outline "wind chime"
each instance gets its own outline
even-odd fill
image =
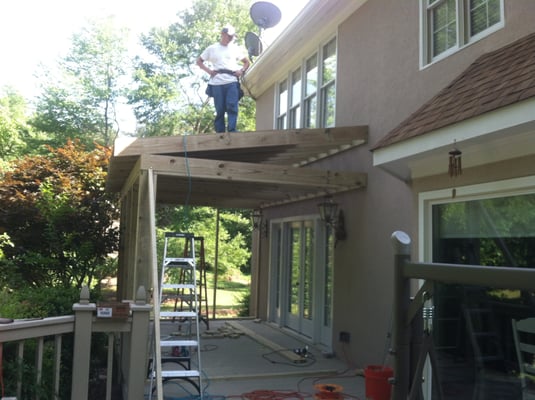
[[[462,161],[461,159],[462,153],[454,144],[454,148],[449,152],[449,160],[448,171],[451,178],[454,178],[462,174]],[[455,198],[456,194],[456,190],[454,187],[452,190],[452,198]]]

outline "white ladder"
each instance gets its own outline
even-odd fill
[[[202,400],[201,363],[199,320],[199,296],[197,290],[197,277],[196,260],[193,234],[176,232],[165,232],[165,238],[163,259],[157,297],[158,301],[154,300],[154,325],[152,343],[153,356],[151,360],[150,377],[151,381],[149,399],[152,399],[155,391],[158,400],[164,400],[164,382],[173,379],[183,379],[192,384],[199,393],[200,400]],[[162,323],[178,328],[179,332],[162,335],[161,330]],[[161,307],[164,302],[170,299],[174,300],[175,307],[173,311],[161,311]],[[181,247],[189,252],[181,257],[169,257],[168,253],[173,250],[178,251]],[[177,299],[181,304],[181,310],[176,309]],[[158,276],[157,271],[153,271],[153,276]],[[161,368],[163,364],[167,365],[166,369]],[[179,246],[180,242],[187,244]]]

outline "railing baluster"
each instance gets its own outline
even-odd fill
[[[22,377],[23,369],[24,347],[24,341],[19,341],[17,347],[17,398],[21,398],[22,392]]]
[[[35,358],[36,378],[36,387],[39,388],[41,384],[42,378],[43,355],[44,347],[44,337],[40,336],[42,337],[37,338],[36,359]],[[39,400],[39,392],[37,389],[35,396],[35,400]]]
[[[113,363],[114,343],[114,333],[108,333],[108,344],[107,363],[106,386],[106,400],[111,400],[112,384]]]
[[[54,399],[59,400],[60,375],[61,369],[61,361],[62,339],[62,335],[57,334],[59,335],[55,335],[55,339],[54,350],[55,350],[54,357],[54,377],[53,375],[54,383]]]

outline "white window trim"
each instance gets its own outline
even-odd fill
[[[316,89],[316,128],[324,127],[325,121],[323,121],[324,107],[322,96],[322,90],[325,85],[322,81],[323,65],[323,55],[324,47],[333,40],[336,40],[336,56],[338,61],[339,40],[335,33],[315,48],[315,50],[302,59],[300,65],[293,66],[284,78],[277,82],[275,92],[273,127],[277,129],[279,117],[285,114],[287,118],[288,129],[294,129],[289,126],[290,121],[289,114],[291,109],[290,98],[290,89],[293,83],[292,75],[297,69],[301,68],[301,98],[299,103],[300,111],[299,119],[301,128],[305,128],[305,104],[306,70],[306,61],[315,55],[317,62],[317,79],[318,85]],[[280,94],[280,84],[286,80],[288,94],[287,99],[286,110],[281,113]],[[335,93],[337,93],[339,79],[338,74],[334,81]],[[336,114],[336,98],[335,100],[335,116]]]
[[[477,42],[482,39],[501,29],[505,26],[505,21],[504,0],[500,0],[500,22],[471,37],[467,37],[465,32],[466,22],[465,18],[470,18],[465,15],[465,4],[467,0],[456,0],[457,4],[457,44],[439,55],[435,57],[429,56],[429,46],[427,4],[427,0],[419,0],[420,10],[419,28],[420,32],[419,37],[420,42],[419,46],[420,50],[420,71]],[[460,16],[463,20],[459,21]]]

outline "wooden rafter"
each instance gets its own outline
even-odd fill
[[[154,155],[145,155],[140,158],[139,170],[152,170],[157,177],[157,194],[159,202],[198,205],[218,205],[224,207],[240,207],[253,208],[320,196],[329,193],[335,193],[360,188],[366,186],[366,175],[361,173],[335,171],[312,168],[303,168],[291,166],[265,165],[250,163]]]
[[[243,132],[219,134],[187,135],[167,137],[121,138],[116,141],[108,173],[107,189],[124,194],[136,183],[141,172],[152,169],[157,175],[158,201],[167,203],[246,208],[279,204],[358,188],[366,185],[366,178],[364,174],[345,171],[334,171],[315,168],[313,162],[366,143],[367,139],[367,127],[358,126],[317,129]]]

